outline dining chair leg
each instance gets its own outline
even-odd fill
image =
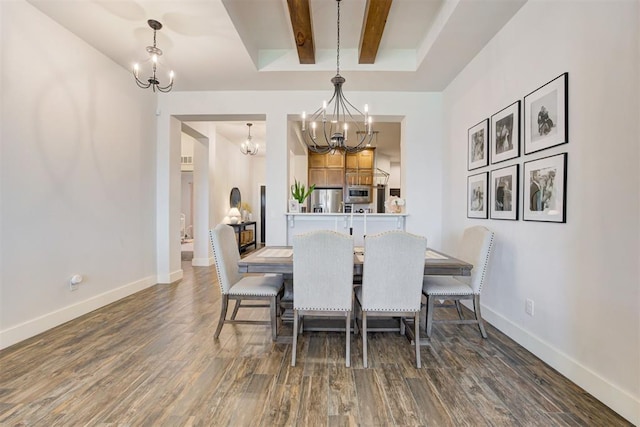
[[[415,313],[414,320],[414,338],[416,357],[416,364],[417,368],[421,368],[421,361],[419,331],[419,323],[420,313],[419,311]]]
[[[460,301],[456,299],[455,302],[456,309],[458,313],[460,319],[463,320],[464,320],[464,316],[462,311]]]
[[[426,320],[426,326],[425,326],[427,337],[430,338],[431,336],[431,331],[432,329],[433,319],[434,303],[435,297],[430,295],[427,295],[427,299]]]
[[[272,341],[276,342],[277,336],[277,310],[276,303],[277,298],[275,296],[270,299],[270,317],[271,321],[272,337]]]
[[[296,366],[296,353],[297,347],[298,325],[299,318],[298,314],[298,310],[294,310],[294,315],[293,334],[292,353],[292,357],[291,366]]]
[[[227,311],[228,303],[228,295],[222,295],[221,298],[221,311],[219,320],[217,328],[214,334],[214,339],[218,339],[220,333],[225,320]]]
[[[474,295],[473,301],[475,318],[478,323],[478,324],[482,337],[486,339],[487,337],[483,322],[481,315],[480,302],[480,295]]]
[[[235,302],[235,305],[231,316],[231,320],[235,320],[239,309],[241,304],[241,300],[239,299],[238,298]]]
[[[345,326],[346,332],[346,359],[345,363],[346,367],[350,367],[350,352],[351,330],[351,312],[349,311],[346,315],[346,322]]]
[[[279,293],[276,297],[276,309],[277,317],[281,317],[283,311],[282,309],[281,302],[281,298]]]
[[[362,326],[361,331],[363,339],[363,364],[364,368],[368,368],[367,351],[367,318],[366,311],[362,310]]]

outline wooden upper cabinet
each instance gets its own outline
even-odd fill
[[[309,185],[316,185],[316,187],[341,188],[344,186],[344,169],[332,168],[334,169],[326,168],[310,168],[308,172],[308,181]]]
[[[347,154],[346,155],[346,168],[349,169],[357,169],[358,167],[358,153],[349,153]]]
[[[373,169],[374,165],[374,150],[370,149],[366,149],[358,153],[358,169]]]
[[[357,153],[348,153],[346,156],[346,169],[373,169],[374,163],[374,149],[366,149],[362,151]]]
[[[357,185],[372,186],[373,184],[373,170],[361,170],[347,170],[346,175],[346,182],[347,186]]]
[[[336,151],[335,153],[318,154],[318,153],[309,152],[308,159],[308,168],[337,168],[344,169],[344,153],[340,151]]]
[[[339,188],[348,185],[373,185],[374,149],[369,148],[357,153],[350,153],[346,154],[342,151],[338,150],[332,153],[321,154],[309,152],[308,157],[308,183],[317,187]]]
[[[361,185],[372,186],[373,184],[373,171],[371,170],[359,170],[358,173],[358,181],[357,185]]]
[[[326,169],[326,187],[344,187],[344,171],[341,167],[340,169],[334,168],[336,169]]]
[[[328,152],[330,153],[325,154],[326,158],[326,167],[329,168],[344,168],[344,153],[340,151],[335,151],[334,153]]]
[[[308,157],[308,168],[324,168],[325,166],[325,158],[323,154],[313,153],[314,152],[309,152]]]
[[[326,180],[327,182],[326,173],[326,169],[322,168],[309,168],[308,173],[308,186],[315,185],[318,187],[326,186]]]

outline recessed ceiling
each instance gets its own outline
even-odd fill
[[[163,50],[162,63],[167,73],[170,68],[176,72],[174,91],[243,90],[327,90],[336,69],[336,2],[328,0],[309,0],[315,47],[315,64],[299,64],[286,0],[129,0],[109,1],[87,0],[28,0],[32,5],[129,71],[135,63],[146,59],[145,47],[152,44],[153,32],[146,23],[149,18],[160,21],[164,26],[157,34],[157,46]],[[389,12],[374,64],[358,64],[358,49],[367,0],[341,0],[340,71],[349,81],[349,90],[406,91],[442,91],[527,0],[393,0]],[[252,135],[256,141],[265,141],[264,121],[242,119],[214,118],[221,135],[238,144],[246,138],[246,121],[253,121]],[[388,130],[379,134],[381,154],[388,141],[398,140],[397,150],[386,148],[391,159],[399,159],[399,136]],[[132,90],[138,90],[132,78]],[[205,116],[193,120],[208,120]]]
[[[154,18],[164,25],[157,35],[158,46],[164,51],[162,64],[176,72],[174,91],[228,90],[325,90],[336,68],[336,2],[328,0],[310,0],[314,39],[316,46],[316,65],[301,65],[298,61],[286,0],[171,0],[167,1],[137,0],[106,1],[50,0],[28,0],[32,5],[126,69],[146,58],[145,47],[152,44],[153,33],[146,21]],[[341,0],[341,72],[349,81],[349,90],[420,91],[439,91],[445,88],[451,81],[517,11],[527,0],[396,0],[392,2],[375,64],[358,64],[357,53],[366,0]]]

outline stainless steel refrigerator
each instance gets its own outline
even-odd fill
[[[343,202],[343,189],[320,189],[316,188],[310,195],[310,211],[316,213],[337,213],[342,212]]]

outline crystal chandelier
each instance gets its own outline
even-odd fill
[[[156,32],[162,28],[162,24],[155,20],[150,19],[147,22],[149,26],[153,29],[153,46],[147,46],[145,50],[149,53],[152,64],[152,75],[146,81],[146,82],[139,79],[139,66],[136,62],[134,66],[133,72],[137,85],[141,88],[145,89],[151,87],[154,92],[157,90],[161,92],[167,92],[171,91],[174,81],[174,74],[172,70],[169,75],[170,80],[168,85],[162,87],[156,75],[158,63],[158,59],[162,54],[162,50],[156,46]]]
[[[248,155],[255,155],[258,153],[258,149],[259,149],[258,145],[253,142],[252,141],[252,137],[250,132],[251,130],[252,123],[247,123],[248,129],[248,136],[245,142],[244,142],[240,145],[240,149],[243,154]]]
[[[337,73],[331,80],[334,87],[334,93],[329,101],[324,101],[322,107],[318,108],[308,119],[305,111],[302,115],[302,131],[303,139],[309,150],[318,153],[326,153],[330,151],[341,150],[351,153],[364,150],[373,138],[372,119],[368,113],[368,105],[364,105],[364,114],[350,103],[343,94],[342,87],[346,79],[340,75],[340,0],[336,0],[337,4]],[[348,141],[347,133],[352,128],[355,141]]]

